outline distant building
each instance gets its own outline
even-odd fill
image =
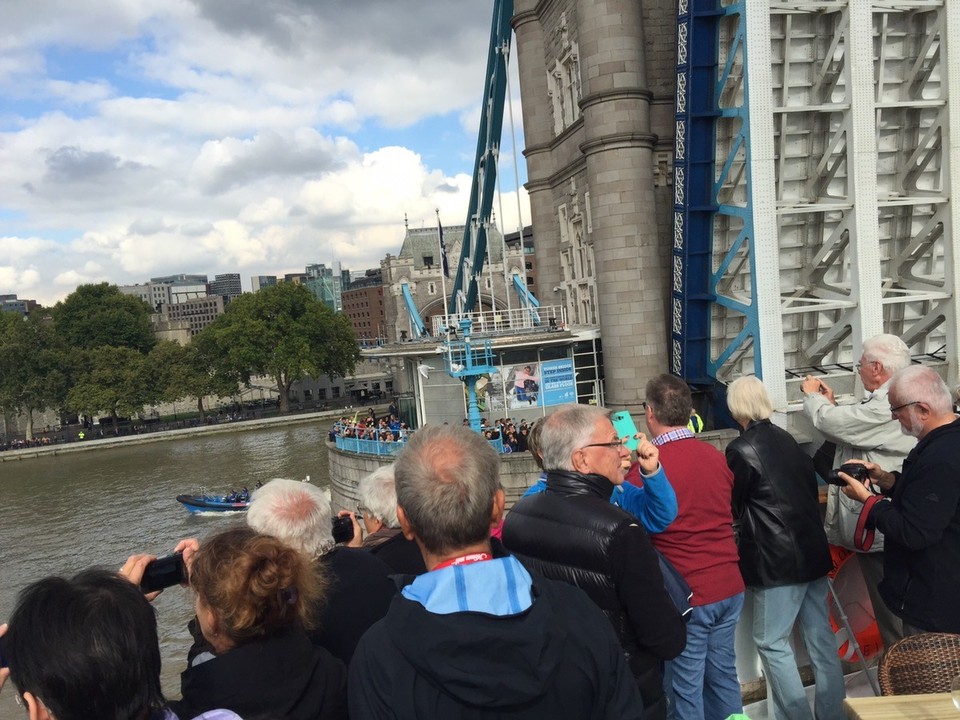
[[[23,316],[27,316],[31,312],[41,306],[35,300],[27,299],[18,299],[17,294],[0,294],[0,312],[11,312],[18,313]]]
[[[164,305],[170,304],[174,301],[171,291],[172,285],[168,283],[151,281],[147,283],[130,285],[122,285],[118,286],[121,293],[137,297],[157,311]]]
[[[209,291],[208,275],[190,274],[178,274],[174,275],[151,278],[150,283],[162,283],[170,286],[171,298],[171,303],[176,304],[195,299],[206,297]]]
[[[251,277],[251,286],[252,292],[257,292],[263,288],[276,285],[278,281],[277,276],[273,275],[259,275]]]
[[[387,336],[383,296],[382,269],[368,269],[363,276],[353,281],[342,293],[342,311],[348,318],[361,345],[374,345]]]
[[[526,286],[528,291],[543,302],[553,305],[553,300],[548,297],[542,297],[537,282],[537,270],[533,231],[532,226],[528,225],[523,230],[524,273],[526,278]],[[516,251],[520,236],[520,232],[512,232],[504,235],[504,242],[511,251]]]
[[[209,294],[222,296],[228,304],[234,298],[242,294],[241,280],[239,273],[217,274],[214,280],[209,283]]]
[[[306,265],[306,279],[303,283],[315,297],[337,313],[342,310],[342,294],[344,287],[349,284],[350,272],[341,270],[340,262],[334,262],[331,268],[326,267],[324,263]]]
[[[189,323],[189,333],[191,337],[195,335],[210,324],[220,315],[224,313],[224,296],[217,295],[185,300],[181,302],[164,305],[158,315],[153,316],[155,328],[161,327],[163,322],[169,323],[168,329],[175,330],[183,329],[174,325],[178,321],[185,321]]]
[[[295,284],[303,284],[308,278],[306,273],[288,273],[284,275],[283,282],[291,282]]]

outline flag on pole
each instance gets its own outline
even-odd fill
[[[442,226],[438,216],[439,243],[443,273],[446,278],[450,277],[447,255]]]

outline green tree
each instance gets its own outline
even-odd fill
[[[149,369],[146,356],[132,348],[102,346],[86,352],[84,368],[67,394],[67,406],[81,415],[109,414],[115,423],[118,416],[130,416],[141,411],[144,405],[156,402],[159,398],[159,393],[154,383],[150,381]]]
[[[104,283],[82,285],[54,307],[54,316],[58,333],[69,347],[90,350],[104,346],[131,348],[141,353],[149,352],[156,343],[150,321],[151,307],[138,298],[121,293],[117,286]]]
[[[161,400],[173,402],[185,397],[195,398],[201,419],[205,416],[204,397],[210,395],[228,397],[236,394],[239,389],[239,377],[223,368],[222,357],[211,335],[203,331],[193,337],[189,345],[183,346],[171,341],[159,341],[148,357],[152,385],[158,390]]]
[[[292,383],[306,376],[344,376],[352,373],[360,356],[358,344],[350,322],[344,315],[335,313],[317,299],[303,286],[291,283],[282,283],[251,294],[242,295],[231,302],[226,311],[208,329],[222,359],[221,367],[248,382],[251,374],[267,375],[275,380],[280,399],[280,413],[289,412],[289,391]]]
[[[41,308],[25,318],[15,313],[0,313],[0,408],[17,413],[24,413],[27,419],[26,434],[27,439],[33,439],[33,412],[50,408],[59,408],[65,399],[68,383],[66,352],[55,331],[48,315]]]

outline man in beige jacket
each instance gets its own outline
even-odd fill
[[[903,433],[897,420],[891,416],[888,400],[888,387],[891,376],[911,363],[909,350],[903,341],[894,335],[881,334],[864,341],[862,354],[856,366],[867,396],[859,403],[837,405],[832,389],[822,380],[808,375],[800,385],[804,395],[803,410],[818,431],[828,440],[837,445],[833,468],[853,459],[868,460],[890,470],[900,470],[904,459],[916,443],[916,439]],[[872,603],[884,645],[887,649],[902,636],[901,620],[887,608],[876,589],[883,576],[882,535],[878,532],[870,553],[858,552],[857,557]],[[842,493],[839,487],[831,485],[828,489],[825,525],[828,542],[854,551],[854,533],[862,505]]]

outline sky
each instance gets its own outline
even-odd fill
[[[405,215],[412,227],[434,226],[437,208],[444,226],[464,224],[475,156],[493,0],[0,0],[0,291],[52,305],[86,282],[137,283],[159,275],[240,273],[244,290],[250,290],[250,276],[302,272],[306,264],[340,262],[344,268],[363,271],[401,248]],[[510,232],[531,221],[525,192],[514,184],[514,142],[505,116],[500,164],[502,198],[494,202],[501,231]],[[517,148],[522,149],[520,98],[515,66],[510,83]],[[526,179],[522,154],[518,165],[521,184]]]

